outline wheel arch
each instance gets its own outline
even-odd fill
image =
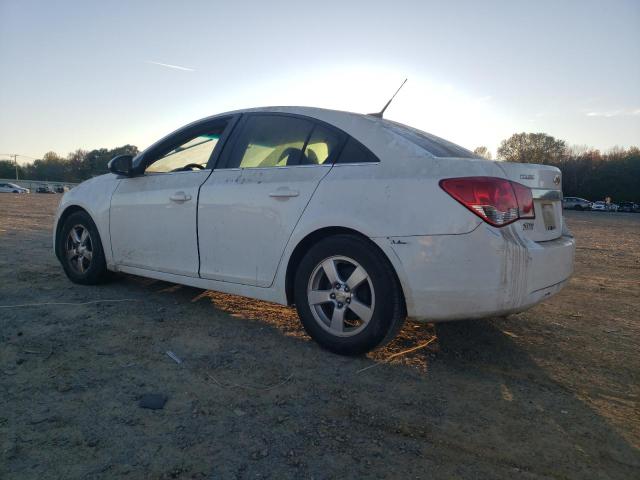
[[[318,229],[308,234],[300,240],[290,255],[288,260],[285,278],[285,289],[286,301],[288,305],[294,305],[294,280],[297,269],[304,255],[313,245],[326,238],[341,234],[348,234],[359,238],[369,245],[383,257],[389,264],[394,274],[402,295],[403,302],[406,303],[406,298],[404,288],[393,263],[386,253],[374,242],[364,234],[352,228],[336,226],[331,226]]]

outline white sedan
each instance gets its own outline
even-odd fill
[[[30,189],[22,187],[13,183],[0,183],[0,192],[7,193],[30,193]]]
[[[486,317],[523,311],[561,290],[573,271],[575,243],[563,220],[560,170],[549,166],[488,161],[452,143],[410,127],[374,116],[302,107],[279,107],[238,111],[207,118],[182,127],[136,156],[118,156],[109,163],[111,173],[88,180],[64,195],[57,213],[54,231],[55,251],[71,281],[93,285],[105,279],[110,270],[296,306],[305,330],[325,348],[343,354],[362,354],[391,339],[405,320],[440,321]]]

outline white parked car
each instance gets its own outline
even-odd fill
[[[373,116],[302,107],[281,107],[244,110],[210,117],[182,127],[136,156],[116,156],[108,166],[112,173],[88,180],[64,195],[57,212],[54,233],[55,251],[71,281],[86,284],[99,283],[111,270],[296,306],[305,330],[324,347],[341,354],[361,354],[392,338],[407,317],[428,322],[487,317],[523,311],[561,290],[573,271],[575,243],[562,218],[560,170],[549,166],[488,161],[459,146],[407,126]]]
[[[590,208],[594,211],[610,211],[617,212],[619,207],[618,205],[613,203],[607,204],[606,202],[602,201],[597,201],[592,204],[592,208]]]
[[[30,189],[22,187],[13,183],[0,183],[0,192],[7,193],[30,193]]]

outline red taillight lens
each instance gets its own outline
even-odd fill
[[[532,194],[529,188],[521,184],[504,179],[492,177],[461,177],[441,180],[439,184],[452,197],[488,223],[497,227],[505,226],[521,218],[535,218]]]

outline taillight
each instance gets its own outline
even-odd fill
[[[444,179],[439,182],[441,188],[468,209],[493,226],[500,227],[507,225],[521,218],[535,218],[535,214],[531,189],[521,184],[500,178],[490,177],[462,177],[458,178]]]

